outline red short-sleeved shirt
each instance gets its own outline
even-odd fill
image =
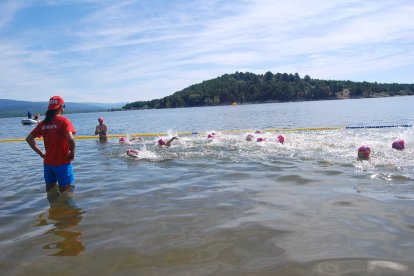
[[[31,135],[38,138],[43,137],[46,152],[44,160],[44,164],[51,165],[58,165],[69,164],[71,161],[69,157],[69,145],[66,137],[66,133],[71,132],[75,134],[76,132],[71,122],[68,118],[61,116],[55,116],[50,123],[46,124],[43,121],[39,123],[31,133]]]

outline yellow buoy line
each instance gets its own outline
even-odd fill
[[[343,129],[343,127],[319,127],[315,128],[277,128],[267,129],[261,130],[267,132],[277,132],[298,131],[309,131],[330,130],[334,130]],[[155,137],[166,136],[169,134],[163,133],[136,133],[134,134],[111,134],[106,136],[109,138],[116,138],[129,136],[130,137]],[[24,142],[26,138],[8,138],[4,139],[0,139],[0,143],[13,142]],[[81,135],[79,136],[75,135],[74,138],[78,140],[91,139],[97,139],[100,137],[97,135]],[[206,132],[180,132],[176,134],[179,136],[200,135]],[[255,130],[223,130],[219,133],[234,133],[251,132]],[[43,140],[41,137],[37,140]]]
[[[307,131],[327,131],[347,129],[379,128],[402,127],[412,127],[412,125],[390,125],[386,126],[346,126],[324,127],[318,127],[296,128],[273,128],[260,130],[266,132],[284,132]],[[108,139],[109,138],[127,137],[125,136],[133,137],[155,137],[166,136],[169,134],[163,133],[138,133],[134,134],[115,134],[107,135]],[[26,138],[8,138],[4,139],[0,139],[0,143],[15,142],[24,142]],[[75,139],[79,140],[88,139],[97,139],[100,137],[96,135],[84,135],[78,136],[74,135]],[[202,132],[180,132],[175,135],[181,136],[196,135],[200,135],[206,133],[206,131]],[[235,133],[252,132],[255,130],[221,130],[220,133]],[[38,139],[42,141],[42,138]]]

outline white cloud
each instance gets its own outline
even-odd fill
[[[11,23],[14,18],[16,12],[18,12],[21,8],[25,7],[24,6],[23,2],[17,0],[13,1],[7,1],[7,0],[1,3],[0,4],[0,15],[1,13],[0,22],[0,31],[6,27]]]
[[[317,78],[364,80],[364,76],[371,81],[385,81],[414,82],[414,74],[399,74],[402,68],[414,71],[414,21],[410,18],[414,12],[414,3],[410,1],[358,1],[354,0],[332,1],[201,1],[86,1],[75,2],[83,11],[75,21],[60,22],[58,26],[53,26],[53,33],[36,28],[35,21],[31,30],[16,30],[16,36],[0,36],[2,43],[0,55],[0,70],[5,73],[0,78],[0,98],[9,97],[4,91],[13,91],[16,99],[27,98],[34,99],[46,91],[45,98],[49,97],[51,91],[61,91],[67,98],[91,101],[125,101],[146,100],[166,96],[189,85],[227,73],[238,71],[249,71],[262,74],[267,71],[306,74]],[[13,27],[16,20],[24,20],[15,16],[19,6],[8,7],[8,19],[0,21],[0,30],[6,26]],[[55,8],[68,3],[63,1],[50,1]],[[33,39],[33,35],[42,36],[42,43]],[[38,1],[32,5],[40,5]],[[0,11],[6,8],[2,5]]]

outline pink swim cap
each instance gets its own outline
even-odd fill
[[[119,142],[126,142],[126,138],[124,137],[120,137],[119,140]]]
[[[163,140],[162,138],[158,140],[158,144],[161,146],[166,145],[166,141],[165,143],[164,138]]]
[[[99,122],[103,122],[103,117],[99,117],[98,120]]]
[[[258,134],[263,134],[263,132],[259,130],[257,130],[253,133]]]
[[[400,139],[395,140],[392,144],[392,148],[399,150],[403,150],[405,148],[405,144],[404,140]]]
[[[371,150],[369,146],[364,145],[364,146],[359,147],[358,152],[358,158],[365,159],[369,158],[369,157]]]
[[[277,138],[279,142],[279,143],[284,144],[285,140],[285,137],[282,135],[278,135]]]
[[[266,138],[258,137],[260,138],[256,138],[258,139],[255,141],[260,142],[266,141]]]
[[[208,139],[211,139],[216,137],[216,135],[213,131],[211,134],[210,132],[207,136]]]

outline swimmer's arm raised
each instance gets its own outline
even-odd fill
[[[175,139],[179,139],[178,138],[174,136],[175,137],[173,137],[168,141],[166,142],[166,146],[169,147],[170,147],[172,141],[177,140]]]

